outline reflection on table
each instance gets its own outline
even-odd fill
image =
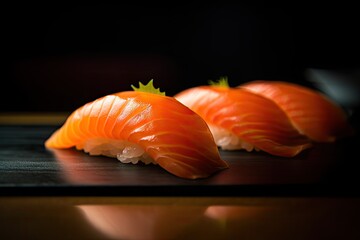
[[[0,239],[145,239],[291,239],[359,239],[360,199],[340,198],[197,198],[161,198],[143,197],[115,198],[111,197],[103,198],[86,197],[80,198],[71,198],[67,197],[59,198],[44,197],[22,198],[0,198]]]

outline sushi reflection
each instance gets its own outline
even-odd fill
[[[99,158],[90,156],[74,149],[60,149],[62,150],[54,149],[49,150],[62,168],[65,180],[67,182],[82,184],[97,184],[106,183],[108,178],[106,176],[111,175],[111,171],[106,171],[109,162],[107,158],[104,157],[101,162],[102,165],[100,166]]]
[[[360,207],[359,198],[230,198],[149,198],[67,198],[42,197],[8,198],[1,198],[0,211],[0,223],[2,227],[0,233],[0,239],[99,239],[103,240],[112,239],[138,239],[142,240],[153,239],[208,239],[212,240],[227,239],[338,239],[360,239],[359,225]]]
[[[156,205],[81,205],[78,208],[89,223],[96,229],[111,239],[187,239],[191,238],[200,239],[204,237],[207,239],[221,239],[228,237],[236,236],[235,232],[241,234],[241,222],[260,214],[265,210],[261,207],[235,206],[208,206]],[[236,224],[223,225],[228,220]]]
[[[248,219],[259,216],[260,215],[265,213],[271,210],[269,209],[271,208],[262,206],[263,207],[257,206],[236,206],[212,205],[214,206],[209,206],[206,210],[204,214],[208,217],[215,220],[229,220],[244,219]]]
[[[144,177],[152,177],[152,174],[162,177],[162,176],[166,177],[171,174],[164,171],[156,165],[149,165],[141,164],[144,165],[140,167],[132,164],[122,164],[112,158],[101,156],[91,156],[75,149],[48,149],[48,150],[59,164],[62,170],[64,181],[74,184],[94,185],[113,184],[126,184],[130,185],[140,181],[144,181]]]
[[[204,220],[204,213],[207,207],[201,206],[166,206],[128,205],[82,205],[78,207],[91,225],[98,230],[111,239],[141,239],[145,240],[154,239],[177,239],[177,237],[183,237],[183,233],[185,233],[194,226],[196,226]]]
[[[344,239],[358,239],[359,236],[355,222],[359,215],[359,209],[347,206],[336,200],[304,200],[289,200],[284,206],[281,201],[277,203],[240,205],[171,205],[139,205],[135,204],[121,205],[78,205],[77,207],[92,228],[104,235],[104,239],[140,239],[144,240],[159,239],[258,239],[293,239],[294,235],[298,239]],[[339,221],[344,223],[339,225]]]
[[[222,152],[223,158],[229,162],[230,166],[229,170],[220,175],[213,177],[214,183],[229,184],[272,184],[295,183],[311,183],[324,181],[329,174],[334,174],[337,160],[345,156],[350,156],[354,151],[344,152],[343,149],[347,149],[348,146],[331,146],[327,144],[317,144],[315,147],[297,156],[290,162],[275,156],[269,156],[264,153],[260,153]],[[155,165],[144,165],[140,166],[131,164],[122,164],[112,158],[97,156],[92,156],[74,149],[64,149],[62,150],[52,149],[51,153],[62,169],[61,173],[66,183],[85,185],[98,185],[137,186],[137,184],[150,184],[154,186],[164,185],[164,183],[175,184],[185,184],[189,185],[189,182],[182,181]],[[246,159],[241,161],[241,158]]]

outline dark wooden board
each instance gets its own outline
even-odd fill
[[[359,195],[359,144],[358,138],[352,138],[344,139],[335,144],[319,144],[293,158],[285,158],[272,156],[263,152],[227,151],[220,151],[222,158],[228,162],[230,167],[206,179],[188,180],[179,178],[167,172],[159,166],[138,164],[124,164],[114,159],[105,157],[95,157],[74,149],[50,151],[43,146],[44,142],[57,127],[53,126],[0,126],[0,195],[89,195],[104,196],[108,195],[131,196],[195,196],[233,196],[302,196],[315,195],[324,196],[333,195],[340,196]]]

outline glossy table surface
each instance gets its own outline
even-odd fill
[[[221,197],[206,198],[192,197],[8,197],[0,199],[0,239],[145,239],[248,239],[359,239],[360,209],[360,198],[312,198],[236,197],[227,198]]]
[[[230,168],[214,175],[207,179],[193,180],[180,179],[155,166],[122,164],[113,159],[102,157],[92,157],[73,149],[58,151],[48,151],[43,146],[44,141],[58,126],[42,124],[0,124],[0,239],[360,239],[360,216],[359,175],[359,154],[357,150],[360,145],[357,137],[342,140],[335,144],[320,144],[294,158],[283,158],[271,156],[261,152],[251,153],[240,151],[231,152],[225,151],[220,152],[224,160],[228,161]]]
[[[44,142],[59,126],[29,125],[1,125],[0,130],[0,195],[50,195],[81,196],[85,195],[108,196],[241,196],[330,196],[339,196],[358,195],[360,176],[356,173],[360,165],[358,160],[357,141],[351,138],[334,144],[319,144],[293,158],[274,157],[262,152],[228,151],[220,151],[221,157],[229,163],[229,168],[205,179],[190,180],[178,178],[156,165],[130,164],[124,164],[112,158],[97,156],[91,156],[75,149],[57,150],[49,150],[44,147]]]

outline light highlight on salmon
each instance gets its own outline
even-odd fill
[[[220,170],[228,167],[227,163],[221,159],[212,135],[204,120],[194,112],[171,97],[162,96],[150,93],[127,91],[106,96],[84,105],[72,113],[62,127],[55,132],[45,143],[45,147],[61,149],[76,147],[82,149],[86,140],[104,138],[117,141],[121,140],[137,144],[158,164],[167,171],[179,177],[193,179],[207,177]]]
[[[265,97],[273,101],[287,114],[293,125],[298,131],[307,136],[314,141],[319,142],[333,142],[337,139],[352,134],[353,131],[347,121],[347,117],[343,109],[324,95],[317,91],[304,86],[292,83],[280,81],[263,81],[259,80],[240,85],[239,87],[243,88]]]
[[[200,86],[185,90],[173,96],[178,100],[200,115],[206,121],[210,128],[221,129],[225,132],[236,136],[240,139],[239,148],[251,149],[259,149],[268,153],[279,156],[290,157],[297,155],[303,150],[311,146],[310,140],[306,137],[300,134],[291,124],[285,113],[273,102],[266,98],[246,90],[238,88],[234,88],[213,86]],[[213,131],[214,137],[217,142],[218,134]],[[228,146],[221,146],[225,148]]]

